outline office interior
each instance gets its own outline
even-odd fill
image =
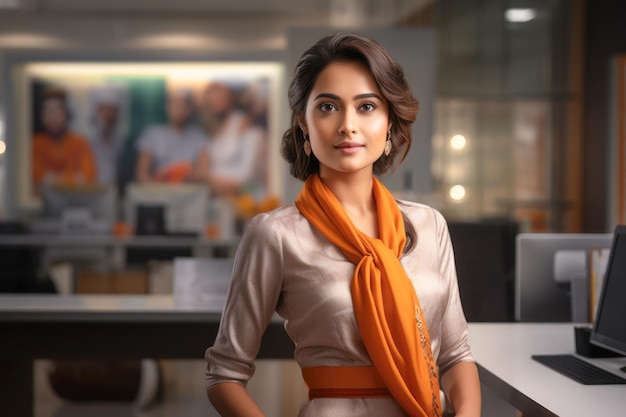
[[[48,293],[80,295],[173,295],[176,284],[176,259],[230,258],[250,216],[294,200],[301,183],[291,177],[279,154],[279,140],[290,121],[285,95],[293,66],[305,47],[327,33],[350,30],[378,38],[404,66],[421,106],[411,152],[398,171],[383,180],[399,198],[423,202],[440,210],[447,219],[455,253],[462,301],[469,323],[512,323],[522,321],[590,322],[594,317],[574,314],[571,290],[577,284],[588,292],[589,282],[566,278],[559,285],[550,282],[554,310],[524,316],[519,310],[519,235],[523,233],[533,245],[533,234],[547,234],[560,240],[542,252],[552,255],[560,248],[582,250],[609,248],[615,226],[626,221],[626,141],[624,92],[626,44],[626,4],[617,0],[327,0],[316,2],[273,0],[259,3],[248,0],[171,1],[0,0],[0,267],[2,295]],[[217,74],[236,73],[237,80],[265,79],[263,186],[222,198],[202,182],[142,190],[135,174],[137,151],[129,145],[126,149],[125,181],[112,187],[91,187],[100,197],[114,194],[106,203],[91,203],[91,211],[113,204],[101,231],[92,217],[63,220],[61,212],[45,219],[44,198],[31,184],[29,155],[35,114],[36,65],[65,64],[65,82],[85,70],[66,70],[73,65],[128,65],[148,71],[181,65]],[[34,413],[37,417],[86,415],[170,416],[214,412],[204,396],[202,352],[197,360],[134,361],[134,372],[152,372],[155,365],[160,373],[160,395],[147,407],[137,407],[135,399],[80,401],[62,398],[51,380],[53,360],[37,360],[34,369]],[[294,415],[307,394],[293,361],[261,359],[250,389],[269,415]],[[483,387],[485,416],[513,416],[517,411],[489,387]],[[182,201],[187,211],[183,218],[201,217],[184,225],[163,213]],[[193,72],[193,88],[212,77],[182,69],[182,77]],[[161,208],[138,215],[140,206],[156,201]],[[126,126],[127,140],[136,142],[140,132]],[[539,269],[554,259],[531,258]],[[152,218],[156,223],[139,223],[137,218]],[[57,205],[70,204],[61,194]],[[173,203],[175,192],[183,197]]]

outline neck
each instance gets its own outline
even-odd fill
[[[343,204],[358,205],[369,204],[373,198],[372,192],[373,180],[373,176],[371,172],[360,172],[347,175],[343,173],[330,172],[322,169],[319,174],[321,180],[333,193],[338,200]]]
[[[63,131],[48,132],[48,135],[53,139],[57,141],[59,141],[64,137],[65,133],[64,129]]]
[[[326,172],[320,172],[320,179],[331,191],[339,201],[356,227],[373,238],[378,236],[378,226],[376,212],[376,205],[372,189],[373,185],[373,176],[371,172],[356,173],[349,175],[342,174],[338,175]]]
[[[108,144],[113,142],[113,130],[111,129],[106,129],[106,128],[102,130],[101,135],[102,141]]]
[[[214,114],[212,123],[211,124],[210,133],[216,136],[218,136],[222,134],[226,128],[230,119],[232,113],[229,111],[223,111],[225,112],[216,113]]]
[[[180,133],[185,129],[185,123],[171,123],[171,127],[175,132]]]

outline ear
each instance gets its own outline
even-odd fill
[[[302,113],[297,116],[298,124],[300,128],[304,133],[304,134],[308,134],[308,130],[305,119],[304,114],[303,115]]]

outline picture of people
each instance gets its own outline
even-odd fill
[[[32,108],[17,131],[30,138],[22,145],[29,156],[25,170],[20,171],[20,195],[23,206],[36,206],[40,200],[40,186],[45,182],[72,184],[117,184],[121,196],[129,183],[170,183],[192,182],[206,184],[211,195],[230,197],[245,194],[261,199],[267,192],[276,193],[269,174],[268,147],[278,145],[277,126],[269,118],[279,74],[279,65],[260,64],[162,63],[32,63],[24,66],[22,90],[30,92],[28,99],[22,98],[21,108]]]

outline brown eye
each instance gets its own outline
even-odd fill
[[[318,109],[322,111],[323,112],[329,112],[335,110],[337,110],[337,107],[332,103],[323,103],[318,106]]]
[[[366,112],[370,112],[374,111],[377,107],[374,104],[370,103],[363,103],[359,108],[361,111]]]

